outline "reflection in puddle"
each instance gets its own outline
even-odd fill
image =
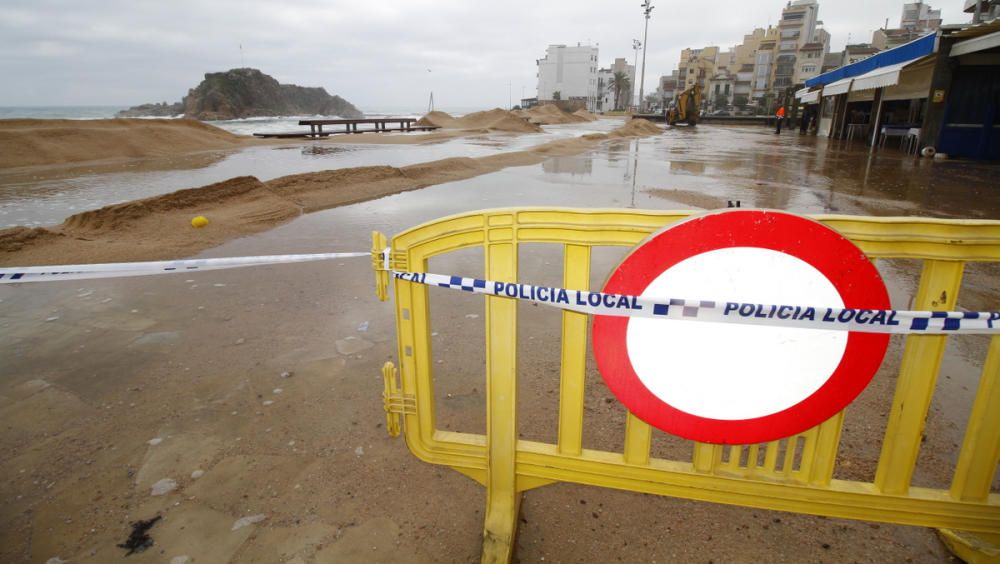
[[[388,538],[425,538],[424,524],[445,523],[433,533],[433,549],[470,561],[475,555],[461,551],[480,533],[481,520],[466,506],[483,492],[470,481],[417,462],[402,444],[385,439],[381,371],[384,360],[396,358],[393,308],[374,297],[370,264],[354,260],[171,276],[0,287],[0,444],[6,453],[0,486],[11,524],[0,531],[0,555],[13,562],[28,553],[101,561],[119,560],[122,523],[161,510],[170,512],[155,540],[167,554],[215,554],[205,561],[276,560],[272,546],[317,546],[347,521],[367,551],[397,525],[384,519],[387,509],[404,516]],[[886,151],[877,155],[790,136],[777,140],[767,131],[698,127],[703,133],[672,132],[650,139],[613,141],[586,155],[556,159],[302,216],[269,232],[231,241],[199,256],[229,256],[367,249],[372,229],[392,235],[423,222],[476,209],[513,206],[635,207],[643,209],[722,208],[728,199],[795,212],[997,218],[1000,212],[992,169],[978,164],[919,161]],[[484,430],[484,301],[478,295],[430,290],[435,383],[442,414],[439,428],[473,432]],[[984,339],[948,348],[913,483],[939,488],[951,469],[988,341]],[[559,314],[526,305],[519,309],[519,430],[527,439],[554,440],[557,431]],[[848,412],[836,476],[852,480],[873,469],[895,370],[885,370]],[[368,148],[315,156],[294,150],[264,150],[239,157],[249,175],[255,156],[280,163],[395,163],[432,154],[438,149]],[[595,374],[587,374],[588,447],[620,446],[625,415]],[[560,283],[562,249],[520,248],[518,276],[525,282]],[[975,310],[995,309],[997,268],[969,265],[959,304]],[[879,261],[896,307],[907,307],[920,279],[916,261]],[[797,530],[815,529],[848,543],[868,541],[871,530],[786,514],[781,518]],[[432,271],[482,277],[484,256],[478,247],[431,259]],[[757,512],[719,511],[713,504],[684,506],[701,522],[755,521]],[[595,247],[590,285],[597,288],[627,248]],[[400,471],[439,483],[433,496],[399,496]],[[905,546],[937,546],[933,531],[912,527],[904,530],[913,543],[883,543],[899,561]],[[663,498],[623,497],[637,520],[663,509]],[[560,506],[578,505],[579,488],[551,489]],[[377,547],[387,560],[434,560],[391,552],[393,547]],[[447,157],[485,149],[470,143],[450,145]],[[148,495],[161,479],[176,489],[161,496]],[[285,527],[307,514],[310,529]],[[125,187],[120,177],[94,193]],[[648,560],[648,553],[624,553],[627,560]],[[883,525],[880,534],[900,535],[897,528]],[[257,530],[264,540],[243,544]],[[52,200],[75,197],[57,190]],[[646,530],[658,525],[650,521],[635,525]]]
[[[336,146],[331,146],[309,145],[301,148],[301,154],[308,156],[322,156],[333,155],[350,151],[355,149]]]
[[[542,163],[542,168],[545,173],[552,174],[588,175],[592,173],[593,167],[593,159],[589,156],[573,156],[571,157],[557,156],[547,160]]]

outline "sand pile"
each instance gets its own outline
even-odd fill
[[[555,141],[522,151],[507,152],[479,158],[458,157],[401,167],[379,166],[357,167],[287,176],[264,182],[249,176],[239,177],[206,186],[109,206],[71,216],[60,225],[50,228],[17,227],[0,231],[0,264],[14,266],[158,260],[182,258],[235,238],[265,231],[305,213],[378,198],[431,185],[462,180],[510,167],[537,164],[553,156],[569,156],[591,149],[599,142],[607,139],[657,134],[662,131],[649,121],[634,120],[608,134],[596,134]],[[465,124],[504,123],[507,112],[496,110],[471,115]],[[191,228],[190,219],[198,214],[209,218],[209,225],[200,229]]]
[[[435,111],[424,116],[418,121],[418,125],[434,125],[446,129],[481,129],[499,131],[527,133],[534,132],[542,132],[541,128],[529,122],[515,113],[497,108],[496,109],[468,114],[459,118],[455,118],[444,112]]]
[[[595,121],[599,119],[598,116],[582,108],[572,113],[574,114],[571,114],[580,117],[587,121]]]
[[[522,110],[520,114],[528,119],[533,123],[543,125],[553,125],[574,123],[578,123],[592,120],[575,114],[566,112],[562,110],[554,104],[545,104],[545,105],[533,107],[527,110]]]
[[[236,135],[198,121],[185,119],[167,120],[140,119],[80,120],[0,120],[0,169],[18,167],[74,163],[86,161],[154,157],[181,153],[234,148],[253,143],[253,139]]]
[[[432,111],[420,118],[416,123],[417,125],[434,126],[445,128],[454,128],[456,119],[447,113],[439,111]]]
[[[609,135],[611,137],[629,137],[655,135],[663,133],[663,130],[648,120],[642,119],[631,119],[623,126],[612,131]]]

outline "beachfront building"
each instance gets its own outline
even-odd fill
[[[753,73],[758,49],[769,37],[774,38],[776,33],[762,28],[756,28],[749,34],[744,35],[743,42],[723,52],[716,46],[709,46],[698,49],[683,49],[680,56],[675,87],[677,92],[699,85],[702,89],[703,105],[707,108],[716,106],[716,98],[726,97],[726,105],[743,105],[748,103],[751,97]]]
[[[834,53],[828,53],[824,56],[821,73],[825,73],[840,67],[842,66],[843,54],[842,52],[836,52]]]
[[[598,89],[598,48],[578,43],[576,47],[552,44],[548,47],[544,58],[537,60],[537,97],[540,102],[555,100],[574,100],[582,102],[589,111],[597,111]]]
[[[885,28],[873,31],[871,46],[880,50],[891,49],[910,42],[923,36],[938,30],[942,22],[940,10],[932,10],[928,4],[921,2],[904,4],[901,15],[899,28]]]
[[[915,152],[928,148],[953,156],[982,159],[1000,159],[1000,101],[994,94],[1000,90],[1000,19],[977,24],[943,25],[936,31],[901,46],[874,54],[811,79],[796,95],[803,103],[819,105],[819,134],[837,138],[865,142],[872,146],[894,142]]]
[[[812,57],[817,61],[822,60],[822,56],[829,43],[829,34],[818,27],[819,3],[815,0],[796,0],[787,5],[782,11],[782,16],[778,23],[779,35],[775,57],[772,89],[779,100],[785,99],[785,94],[803,83],[799,80],[804,67],[811,67],[810,77],[817,75],[821,69],[818,64],[814,66],[806,63],[807,57]]]
[[[933,10],[929,4],[921,2],[903,4],[900,27],[902,29],[926,31],[936,31],[942,25],[941,10]]]
[[[720,50],[718,46],[709,46],[697,49],[686,48],[682,50],[678,66],[678,89],[687,90],[697,84],[701,87],[704,93],[708,80],[715,74]]]
[[[964,12],[973,14],[973,23],[982,23],[989,22],[1000,19],[1000,1],[996,0],[965,0]]]
[[[734,95],[732,103],[739,110],[741,110],[750,103],[753,78],[754,65],[751,63],[743,66],[737,71],[734,83]]]
[[[628,64],[626,58],[616,58],[610,66],[598,70],[598,85],[595,111],[610,111],[627,108],[632,100],[632,92],[636,90],[635,73],[635,66]],[[614,79],[616,75],[624,76],[628,81],[629,88],[619,91],[619,98],[617,102],[620,108],[616,108],[615,89]]]
[[[861,61],[874,55],[880,51],[879,49],[870,44],[852,44],[846,46],[842,53],[841,66],[849,65]]]
[[[703,95],[703,99],[707,108],[717,110],[724,110],[733,104],[733,96],[735,92],[735,86],[736,76],[729,73],[727,69],[721,68],[708,82],[708,86]]]
[[[679,71],[674,70],[671,75],[664,75],[659,78],[657,89],[656,91],[661,103],[661,108],[668,108],[675,98],[678,92]]]
[[[817,41],[805,44],[799,50],[799,54],[794,81],[796,85],[804,84],[806,80],[813,78],[822,73],[823,62],[829,45]]]
[[[772,104],[767,98],[773,99],[772,90],[776,51],[779,38],[778,28],[769,27],[760,43],[755,56],[751,87],[751,104],[766,107]]]
[[[726,78],[732,78],[732,87],[733,95],[730,101],[731,105],[739,107],[745,106],[750,102],[754,69],[757,52],[767,36],[767,30],[760,28],[755,28],[751,33],[744,35],[743,42],[731,48],[726,55]],[[725,82],[720,82],[724,87]]]
[[[680,55],[678,91],[699,84],[703,90],[704,107],[719,107],[724,96],[728,100],[727,105],[742,109],[751,105],[766,113],[774,110],[779,103],[788,103],[793,92],[806,81],[832,68],[843,65],[843,57],[827,60],[831,38],[819,19],[819,2],[815,0],[796,0],[786,3],[777,26],[755,29],[744,37],[742,43],[720,53],[719,48],[712,46],[696,49],[684,49]]]

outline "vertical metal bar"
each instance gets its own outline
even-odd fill
[[[841,435],[844,417],[844,410],[837,414],[816,428],[815,446],[808,471],[807,479],[810,484],[817,486],[827,487],[831,482]]]
[[[487,497],[482,558],[483,562],[509,562],[512,556],[519,501],[516,485],[516,448],[517,444],[516,403],[517,301],[493,296],[486,298],[486,313],[487,427],[486,431],[487,463]],[[503,230],[506,234],[493,237],[494,231],[488,228],[484,251],[486,263],[486,278],[499,281],[517,282],[517,240],[510,236],[511,228]],[[491,216],[490,221],[504,219]]]
[[[748,449],[747,463],[746,467],[752,471],[756,471],[758,467],[758,461],[760,449],[759,444],[751,444]]]
[[[773,441],[767,444],[765,454],[764,467],[772,473],[776,471],[776,466],[779,448],[780,448],[780,441]]]
[[[816,452],[816,443],[818,435],[818,426],[804,432],[799,435],[803,440],[802,451],[799,460],[799,466],[795,471],[797,477],[804,481],[806,481],[811,472],[814,459]]]
[[[781,474],[789,478],[792,475],[796,450],[798,445],[798,435],[793,435],[795,436],[788,437],[784,454]]]
[[[910,335],[907,339],[874,484],[879,492],[892,495],[905,495],[908,491],[919,451],[927,414],[946,343],[947,336]],[[964,266],[963,262],[927,260],[924,266],[914,305],[916,310],[953,310],[956,303]]]
[[[582,452],[582,432],[583,424],[588,315],[579,312],[563,311],[562,316],[561,363],[559,407],[558,446],[560,453],[578,455]],[[564,251],[563,288],[585,290],[589,288],[591,251],[589,246],[567,244]]]
[[[649,453],[651,445],[651,430],[650,425],[641,420],[630,412],[627,413],[624,453],[624,462],[631,464],[644,465],[649,463]]]
[[[692,463],[695,470],[700,473],[710,473],[717,467],[721,460],[722,446],[704,443],[696,442],[694,447]]]
[[[743,453],[744,445],[729,445],[723,448],[728,448],[728,457],[726,461],[719,465],[732,472],[738,472],[740,469],[740,463]]]
[[[950,490],[951,496],[957,500],[966,501],[985,502],[989,494],[994,474],[1000,459],[1000,336],[994,336],[991,340],[974,403],[971,411],[965,436]]]
[[[425,445],[433,443],[433,436],[436,426],[436,413],[434,403],[434,397],[432,351],[430,340],[428,292],[427,286],[400,280],[394,283],[397,308],[397,319],[401,381],[403,394],[413,394],[417,401],[417,415],[406,414],[404,432],[408,440],[416,440]],[[426,271],[426,260],[417,259],[411,254],[407,261],[407,266],[418,272]]]
[[[873,123],[873,130],[871,138],[871,146],[870,150],[874,150],[879,138],[880,130],[880,123],[882,119],[883,97],[884,88],[877,88],[875,92],[875,100],[876,110]]]

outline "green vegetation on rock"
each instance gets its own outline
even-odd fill
[[[252,68],[242,68],[216,73],[205,73],[205,79],[195,88],[191,89],[180,104],[143,104],[118,113],[118,117],[163,116],[183,113],[185,117],[202,120],[225,120],[252,117],[302,115],[335,115],[347,118],[360,118],[364,115],[349,102],[338,96],[331,96],[323,87],[308,87],[280,84],[272,77]],[[169,115],[167,108],[179,110]]]

